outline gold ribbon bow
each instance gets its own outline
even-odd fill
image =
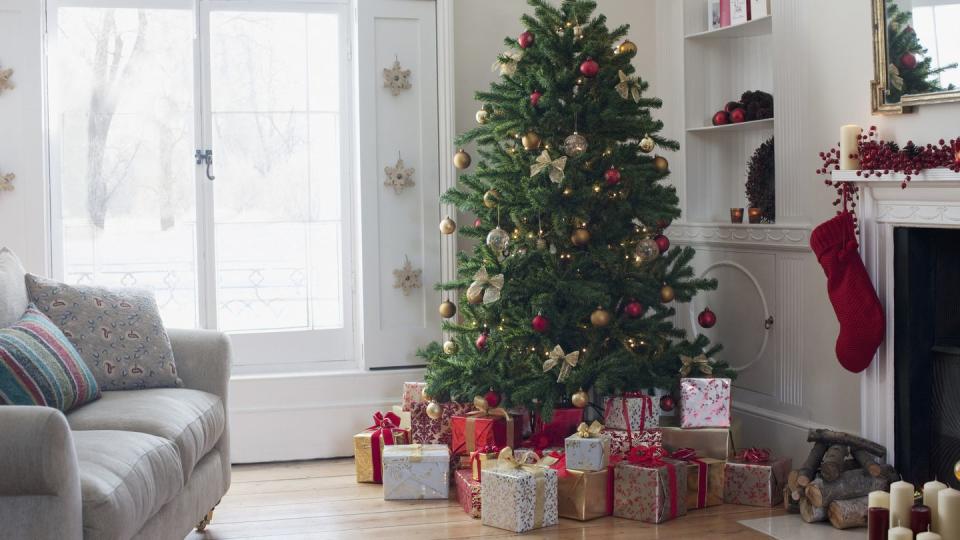
[[[497,469],[521,469],[529,473],[534,477],[535,483],[534,520],[534,528],[541,528],[543,524],[545,509],[546,490],[545,481],[545,472],[546,468],[540,463],[540,459],[535,453],[533,454],[534,460],[534,464],[525,464],[520,462],[514,457],[512,448],[506,447],[499,452]]]
[[[580,423],[577,429],[577,435],[581,438],[598,438],[600,435],[604,426],[599,421],[595,420],[589,425],[585,422]]]
[[[468,298],[476,297],[482,293],[483,297],[483,304],[489,304],[495,302],[500,299],[502,288],[505,282],[504,275],[500,274],[490,277],[486,269],[482,268],[474,275],[474,281],[469,287],[467,291]]]
[[[518,63],[523,58],[523,51],[507,51],[498,57],[492,66],[491,71],[495,71],[499,70],[501,75],[514,75],[516,72]]]
[[[557,345],[548,355],[548,359],[543,364],[543,372],[549,371],[558,365],[562,365],[558,377],[557,382],[562,382],[569,374],[573,367],[577,366],[579,359],[580,351],[575,351],[569,354],[565,354],[561,346]]]
[[[623,99],[628,99],[631,97],[635,102],[640,103],[641,95],[639,80],[635,77],[630,77],[621,70],[619,70],[618,74],[620,81],[615,87],[616,90]]]
[[[890,85],[894,87],[897,91],[902,91],[904,86],[904,80],[900,74],[899,68],[895,64],[891,62],[888,66],[888,77],[890,81]]]
[[[704,354],[700,354],[699,356],[693,357],[682,355],[680,357],[683,365],[680,370],[680,374],[685,377],[689,375],[695,366],[703,375],[712,375],[713,371],[713,367],[707,358]]]
[[[567,160],[567,157],[565,156],[552,160],[547,150],[544,150],[536,159],[535,163],[531,167],[530,177],[538,175],[545,170],[549,170],[549,176],[551,181],[558,184],[562,182],[565,174],[564,171]]]

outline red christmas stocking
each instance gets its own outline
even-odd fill
[[[836,354],[841,366],[852,372],[860,372],[867,368],[884,337],[885,329],[885,320],[882,307],[858,252],[854,226],[851,214],[844,212],[815,228],[811,236],[811,246],[826,274],[828,293],[841,327],[836,344]]]

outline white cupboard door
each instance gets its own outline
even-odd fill
[[[437,310],[441,295],[432,287],[440,280],[439,183],[436,11],[436,2],[425,0],[366,0],[358,3],[358,35],[367,36],[357,46],[359,139],[357,143],[359,160],[359,192],[363,322],[362,348],[365,366],[372,369],[418,365],[425,363],[415,355],[417,349],[441,337],[440,321]],[[394,168],[401,159],[405,169],[412,169],[412,181],[400,186],[386,185],[386,168]],[[409,88],[392,88],[385,84],[384,70],[393,69],[398,62],[401,71],[409,70]],[[401,271],[408,261],[413,272],[420,271],[420,287],[398,288],[395,270]]]

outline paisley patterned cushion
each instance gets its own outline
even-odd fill
[[[178,377],[170,341],[162,322],[156,301],[148,291],[67,285],[28,274],[25,278],[29,297],[63,332],[78,351],[95,376],[102,390],[124,390],[182,386],[182,382]]]

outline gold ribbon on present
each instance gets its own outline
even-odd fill
[[[409,462],[414,463],[418,463],[422,461],[423,455],[422,457],[423,444],[419,443],[413,444],[407,446],[412,450],[412,454],[408,456]]]
[[[466,413],[465,424],[465,432],[464,437],[468,452],[474,452],[476,448],[475,436],[476,438],[475,423],[478,418],[501,417],[505,419],[506,423],[506,447],[513,447],[514,443],[514,421],[512,417],[505,409],[498,407],[491,407],[484,397],[477,395],[474,399],[474,406],[477,410]]]
[[[563,156],[555,160],[551,159],[548,151],[544,150],[536,159],[535,163],[531,167],[530,177],[533,177],[545,170],[549,170],[549,176],[551,181],[558,184],[562,182],[564,178],[564,171],[567,160],[567,156]]]
[[[620,82],[614,88],[624,100],[631,98],[637,103],[639,103],[641,98],[641,94],[639,82],[636,77],[630,77],[621,70],[619,70],[618,74]]]
[[[561,368],[556,382],[562,382],[569,374],[573,367],[576,367],[579,361],[580,351],[578,350],[568,354],[565,354],[561,346],[557,345],[548,355],[548,359],[543,364],[543,371],[546,372],[552,369],[559,364]]]
[[[589,425],[585,422],[580,423],[577,429],[577,436],[581,438],[596,438],[600,437],[601,432],[604,426],[599,421],[595,420]]]
[[[505,282],[504,274],[500,274],[490,277],[485,267],[481,269],[475,274],[473,284],[472,282],[467,291],[468,298],[476,297],[482,293],[483,297],[483,304],[489,304],[495,302],[500,299],[501,291]]]
[[[535,483],[534,526],[535,529],[542,528],[544,519],[545,509],[545,472],[546,468],[541,464],[538,456],[534,453],[534,464],[528,464],[521,463],[515,458],[511,447],[505,447],[500,452],[498,456],[498,469],[520,469],[529,473],[534,477]]]
[[[712,375],[713,371],[713,368],[705,354],[701,354],[695,357],[691,357],[683,355],[680,356],[682,364],[682,366],[679,372],[683,377],[688,376],[695,366],[703,375]]]

